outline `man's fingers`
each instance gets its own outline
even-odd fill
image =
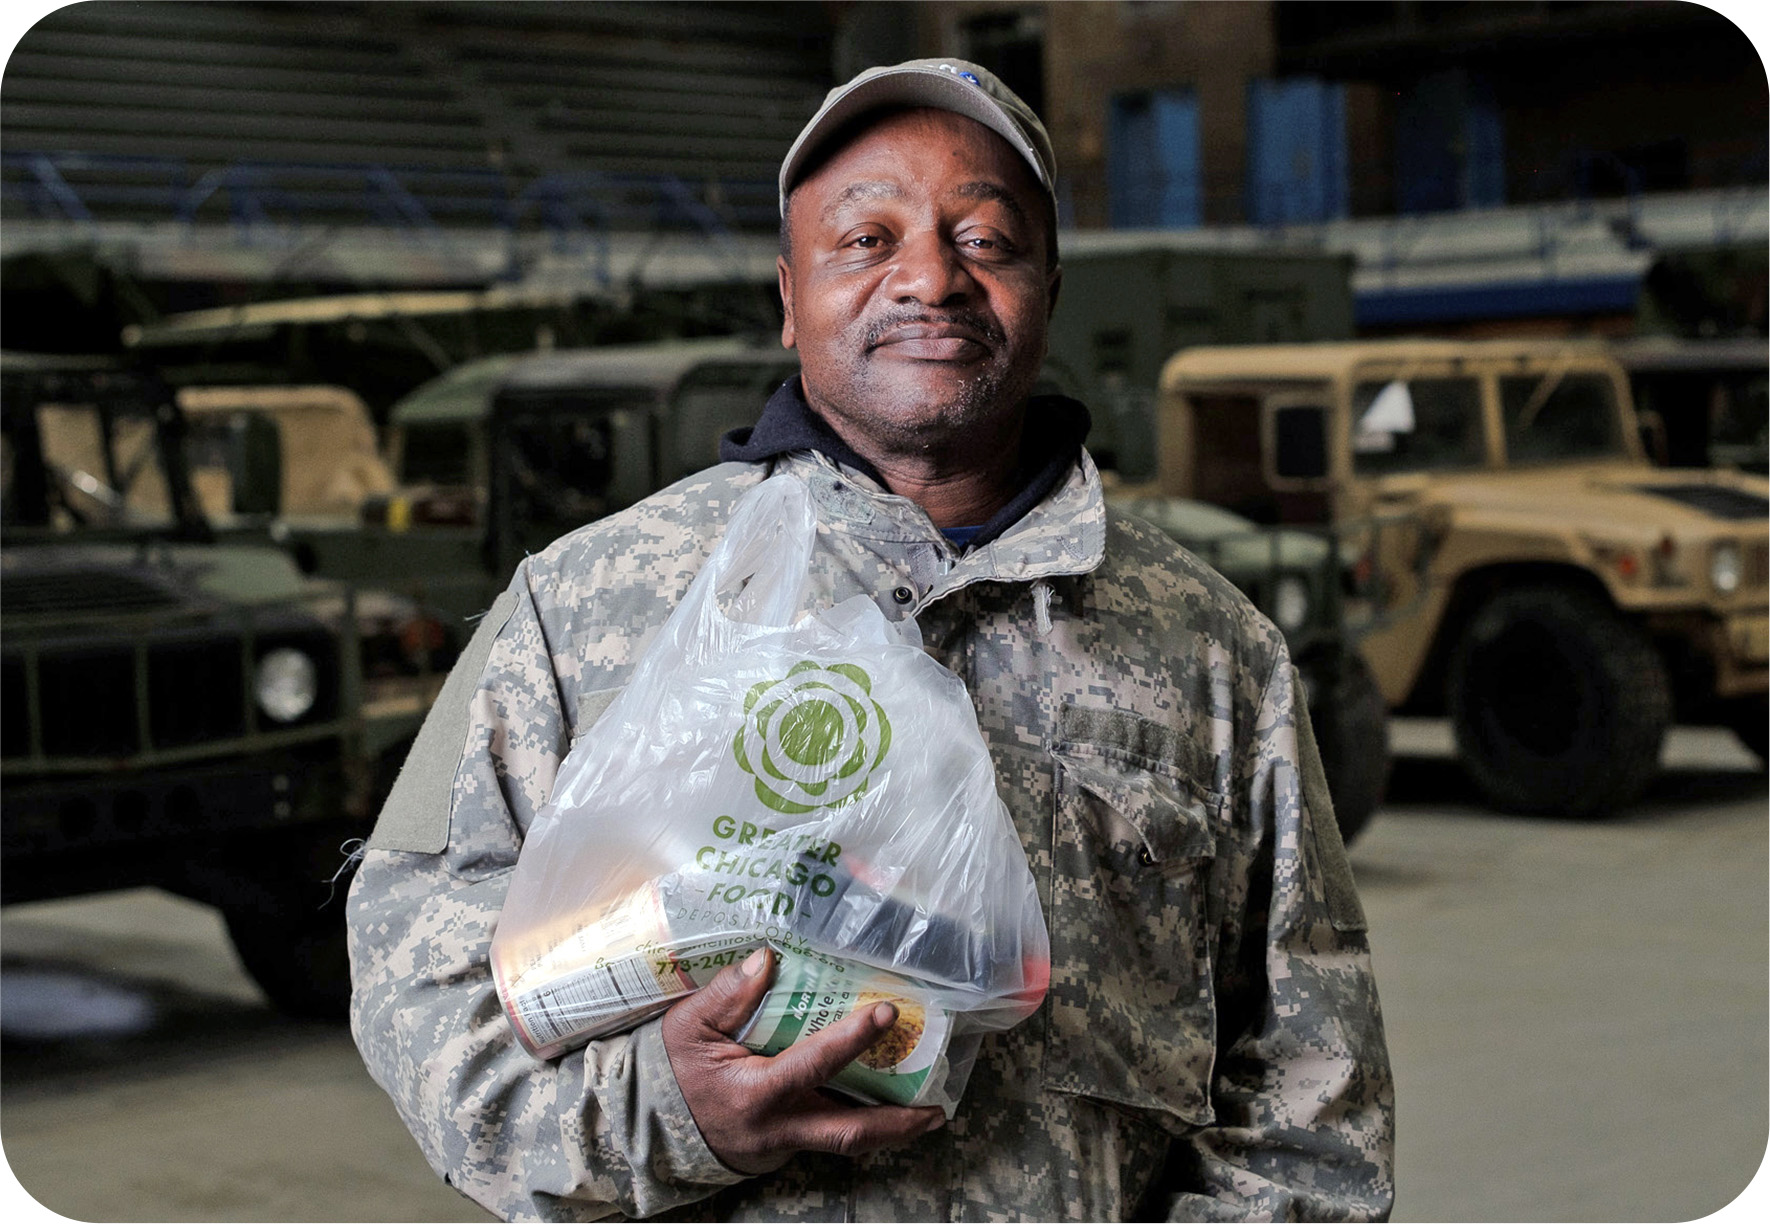
[[[728,1037],[738,1033],[754,1014],[768,988],[774,958],[770,948],[760,947],[750,954],[740,964],[723,969],[705,986],[675,1005],[682,1018],[694,1022],[696,1027],[710,1028]]]
[[[901,1146],[944,1125],[945,1115],[939,1107],[851,1106],[831,1100],[826,1108],[802,1109],[780,1120],[774,1128],[774,1137],[784,1147],[854,1156],[883,1148]]]
[[[769,1079],[785,1091],[800,1091],[821,1087],[873,1045],[896,1021],[896,1009],[888,1003],[878,1003],[808,1037],[802,1037],[773,1058]]]
[[[663,1016],[663,1045],[684,1098],[710,1148],[730,1167],[753,1175],[775,1168],[794,1151],[809,1150],[853,1155],[907,1143],[944,1123],[941,1109],[850,1105],[819,1089],[883,1035],[897,1019],[894,1007],[881,1003],[799,1041],[772,1058],[755,1057],[731,1042],[751,1017],[768,989],[775,956],[762,947],[737,966],[727,967],[699,991],[673,1005]]]

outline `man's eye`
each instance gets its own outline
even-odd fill
[[[1010,241],[999,236],[979,234],[965,237],[961,243],[968,249],[1006,254],[1011,253],[1016,249]]]
[[[877,235],[859,235],[851,240],[850,245],[862,249],[873,249],[882,244],[882,239]]]

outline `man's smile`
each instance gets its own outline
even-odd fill
[[[955,321],[918,320],[874,329],[869,333],[866,348],[868,353],[883,351],[889,355],[915,360],[965,362],[979,360],[991,354],[994,338],[989,329]]]

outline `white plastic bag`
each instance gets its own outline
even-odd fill
[[[1049,979],[1048,938],[1032,876],[1011,821],[995,790],[993,768],[962,681],[923,653],[913,621],[899,629],[862,595],[815,616],[798,612],[816,533],[815,510],[801,481],[777,475],[739,499],[726,535],[636,668],[630,683],[563,761],[549,801],[530,826],[491,948],[497,990],[523,1044],[540,1058],[643,1021],[766,942],[782,953],[775,985],[741,1040],[766,1053],[881,997],[898,1005],[899,1025],[835,1083],[863,1099],[956,1105],[982,1032],[1010,1027],[1037,1008]]]

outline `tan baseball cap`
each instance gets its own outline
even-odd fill
[[[784,216],[787,196],[811,156],[847,122],[869,111],[891,106],[924,107],[946,110],[978,121],[1004,138],[1024,158],[1055,208],[1055,160],[1047,130],[1033,110],[986,68],[960,59],[934,58],[870,68],[827,94],[820,108],[797,137],[783,161],[779,177],[780,207]]]

